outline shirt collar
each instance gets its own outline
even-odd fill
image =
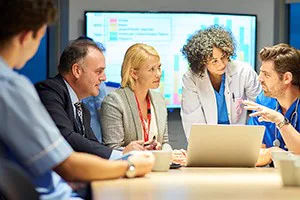
[[[79,101],[80,101],[75,92],[65,79],[63,79],[67,87],[71,100],[71,102],[74,108],[74,104]]]
[[[3,68],[4,68],[5,71],[6,69],[7,67],[7,70],[13,71],[12,70],[3,58],[0,56],[0,69]]]
[[[238,67],[239,63],[241,65],[243,64],[238,61],[232,60],[233,61],[229,61],[226,66],[225,71],[226,75],[227,73],[229,77],[230,77],[237,73],[238,71]]]
[[[19,73],[17,73],[10,67],[4,59],[0,56],[0,71],[2,79],[4,77],[5,77],[9,79],[12,77],[17,76],[15,75]]]
[[[293,112],[298,112],[298,108],[299,104],[298,106],[297,104],[299,100],[298,97],[288,109],[285,114],[285,117],[289,119],[289,120],[293,120],[291,119]],[[282,109],[278,101],[277,102],[278,108],[277,108],[278,110],[277,111],[281,113],[282,113]]]

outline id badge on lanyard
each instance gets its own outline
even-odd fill
[[[147,123],[148,127],[146,129],[146,123],[143,117],[140,106],[139,102],[135,94],[135,98],[137,103],[140,119],[142,125],[144,136],[144,142],[150,141],[149,140],[150,127],[151,121],[151,107],[150,98],[148,94],[147,96]]]

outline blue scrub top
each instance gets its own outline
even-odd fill
[[[263,141],[267,148],[273,147],[273,143],[276,138],[275,134],[277,130],[277,139],[279,139],[280,143],[280,148],[287,150],[285,147],[285,144],[279,130],[277,129],[275,124],[270,122],[260,122],[258,121],[258,117],[250,117],[248,121],[248,125],[263,125],[266,127],[264,136]],[[300,115],[300,111],[297,107],[296,109],[297,99],[289,108],[284,116],[288,119],[295,129],[298,131],[300,130],[300,121],[299,117]],[[276,99],[264,96],[263,92],[257,97],[256,102],[258,103],[269,108],[276,110],[276,105],[278,105],[277,111],[281,113],[282,113],[282,110]]]
[[[222,75],[222,80],[219,92],[214,89],[214,90],[216,98],[217,107],[218,117],[218,124],[230,124],[229,121],[227,107],[224,93],[225,89],[225,74]]]
[[[103,82],[100,84],[99,93],[97,96],[91,96],[84,99],[82,101],[86,106],[90,112],[91,118],[91,120],[90,125],[96,137],[101,144],[102,142],[102,136],[100,122],[99,110],[101,107],[102,102],[105,97],[107,94],[106,86],[104,82]]]
[[[41,199],[54,200],[61,199],[59,200],[72,199],[72,188],[56,173],[52,169],[57,166],[69,157],[74,151],[60,133],[52,119],[42,103],[34,87],[28,78],[18,74],[9,67],[4,60],[0,57],[0,119],[1,123],[0,128],[0,147],[2,151],[3,157],[15,163],[20,166],[33,183],[36,189],[39,193]]]

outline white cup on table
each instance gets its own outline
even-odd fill
[[[153,167],[152,170],[152,171],[157,172],[164,172],[168,171],[170,167],[170,163],[172,158],[172,151],[162,150],[153,150],[151,151],[155,158],[155,162]]]

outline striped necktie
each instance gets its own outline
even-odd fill
[[[76,120],[79,126],[78,126],[80,130],[82,135],[83,135],[84,138],[85,136],[85,129],[83,121],[83,116],[82,103],[78,101],[79,102],[77,102],[74,104],[76,109]]]

